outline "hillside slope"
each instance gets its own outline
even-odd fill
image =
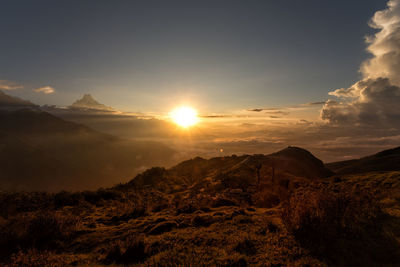
[[[122,139],[95,131],[85,126],[63,120],[43,111],[32,109],[20,109],[16,110],[0,111],[0,190],[74,190],[91,189],[112,185],[126,180],[139,172],[140,168],[145,168],[154,164],[166,165],[175,151],[160,143],[152,142],[139,142]]]
[[[385,150],[370,156],[364,157],[359,159],[330,163],[326,164],[327,168],[339,174],[349,174],[362,173],[374,171],[400,171],[400,147],[391,149]]]
[[[208,160],[198,157],[181,163],[171,168],[152,168],[138,175],[127,183],[98,191],[47,193],[12,193],[0,192],[0,264],[7,266],[67,266],[71,265],[84,266],[249,266],[398,266],[400,262],[399,228],[400,222],[400,172],[393,172],[359,175],[349,175],[326,177],[330,172],[325,169],[320,161],[303,149],[290,147],[270,155],[249,155],[213,158]]]

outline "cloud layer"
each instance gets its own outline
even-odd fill
[[[330,100],[326,102],[321,111],[321,118],[333,124],[349,124],[371,126],[399,127],[400,119],[400,109],[399,109],[400,97],[400,0],[390,0],[386,9],[375,13],[369,24],[373,28],[379,31],[373,35],[365,38],[368,45],[367,50],[372,54],[371,58],[363,62],[360,69],[364,79],[347,88],[341,88],[329,93],[330,95],[335,96],[340,100],[336,101]]]

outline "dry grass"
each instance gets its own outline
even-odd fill
[[[16,216],[2,222],[0,226],[0,247],[1,257],[7,259],[11,254],[20,250],[37,249],[41,250],[48,249],[56,249],[63,248],[66,243],[70,242],[78,227],[80,222],[79,217],[69,214],[57,212],[36,212]]]
[[[183,188],[179,191],[162,191],[158,188],[146,188],[124,187],[88,192],[48,194],[34,193],[0,194],[5,203],[13,204],[8,211],[0,211],[5,216],[0,216],[0,265],[23,266],[109,265],[168,266],[318,266],[333,265],[337,266],[398,265],[400,259],[396,257],[400,249],[394,238],[400,237],[400,190],[399,175],[385,174],[376,174],[369,176],[354,176],[297,185],[292,181],[286,182],[265,183],[256,190],[252,187],[245,189],[237,188],[213,187],[211,182]],[[391,192],[382,198],[377,191]],[[163,180],[164,171],[155,172]],[[8,204],[0,203],[1,207],[6,208]]]
[[[349,264],[358,266],[370,262],[390,263],[399,256],[399,246],[393,239],[384,232],[383,227],[386,215],[382,211],[380,203],[376,197],[359,190],[353,190],[333,191],[322,186],[318,189],[308,189],[296,192],[285,205],[281,213],[282,220],[288,231],[293,234],[301,245],[309,249],[315,256],[323,258],[335,265]]]

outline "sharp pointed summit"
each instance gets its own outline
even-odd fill
[[[93,98],[91,94],[84,94],[82,98],[74,102],[69,108],[76,109],[86,109],[91,110],[110,111],[115,111],[114,109],[110,107],[100,103],[96,100]]]

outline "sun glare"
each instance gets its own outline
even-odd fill
[[[184,128],[187,128],[194,125],[198,122],[197,111],[194,109],[190,107],[183,106],[175,109],[170,113],[170,116],[175,123],[180,126]]]

